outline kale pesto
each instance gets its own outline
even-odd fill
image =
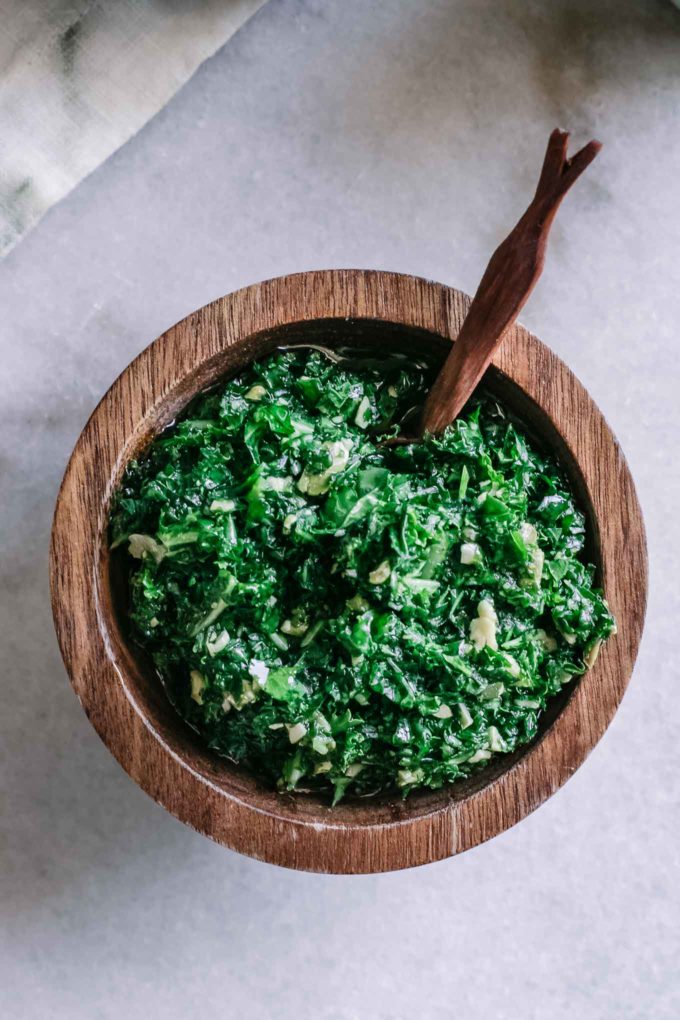
[[[379,447],[375,430],[392,426],[423,399],[428,370],[402,358],[334,362],[319,350],[299,349],[276,353],[194,401],[181,420],[155,440],[143,458],[129,465],[113,506],[111,544],[129,549],[130,616],[136,639],[150,655],[176,708],[209,747],[286,789],[329,789],[336,803],[347,791],[363,795],[387,788],[439,787],[477,770],[494,755],[511,752],[534,737],[540,716],[550,698],[594,661],[602,641],[615,631],[614,621],[582,555],[586,524],[562,475],[490,398],[475,401],[444,435],[413,446]]]

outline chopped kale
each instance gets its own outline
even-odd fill
[[[111,546],[128,545],[130,614],[136,639],[148,651],[177,709],[210,747],[286,789],[329,789],[337,802],[347,791],[364,795],[386,788],[438,787],[474,772],[497,753],[508,753],[533,738],[546,703],[573,677],[584,672],[616,625],[594,581],[594,569],[581,560],[586,524],[560,471],[488,397],[477,401],[441,436],[413,445],[382,447],[376,439],[422,401],[428,373],[407,359],[332,361],[318,350],[298,349],[275,354],[193,402],[181,420],[154,441],[143,459],[129,464],[113,506]]]

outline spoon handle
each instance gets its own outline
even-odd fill
[[[512,231],[493,254],[468,311],[458,336],[426,399],[420,424],[420,434],[442,432],[458,415],[476,387],[499,345],[524,305],[542,272],[548,233],[563,196],[599,152],[602,144],[593,140],[571,158],[567,158],[568,133],[556,129],[551,134],[536,192],[527,210]]]

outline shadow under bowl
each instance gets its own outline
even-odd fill
[[[563,363],[520,325],[512,329],[484,380],[484,385],[561,463],[588,521],[588,555],[618,623],[618,635],[607,642],[594,667],[555,697],[541,719],[536,739],[511,755],[499,756],[474,776],[437,791],[415,791],[404,801],[396,791],[367,799],[349,799],[332,809],[322,795],[278,793],[247,771],[208,751],[173,709],[147,657],[130,639],[125,617],[125,582],[108,548],[107,529],[111,498],[127,463],[176,417],[197,393],[282,345],[352,346],[376,350],[377,355],[398,351],[436,361],[444,359],[465,315],[469,299],[458,291],[413,277],[368,271],[348,270],[303,273],[258,284],[213,302],[184,319],[148,347],[119,377],[97,407],[76,444],[59,493],[53,527],[50,564],[53,612],[61,650],[73,685],[90,720],[112,753],[141,788],[183,821],[226,846],[265,861],[300,869],[336,873],[388,871],[435,861],[470,848],[513,825],[557,790],[583,761],[613,718],[633,668],[644,620],[647,580],[644,528],[632,480],[616,440],[586,391]]]

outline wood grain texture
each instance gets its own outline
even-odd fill
[[[567,192],[599,152],[601,144],[593,140],[571,158],[567,157],[568,133],[556,129],[551,133],[535,195],[521,219],[493,254],[475,294],[454,346],[432,387],[425,403],[420,424],[420,434],[441,432],[458,417],[530,295],[542,273],[549,232],[558,209]]]
[[[97,732],[131,777],[151,796],[187,824],[234,850],[280,865],[319,872],[356,873],[394,870],[438,860],[468,849],[515,824],[558,789],[575,771],[602,735],[621,701],[635,659],[643,625],[647,583],[647,562],[643,524],[633,482],[614,436],[582,385],[556,356],[519,325],[513,328],[484,380],[562,460],[590,521],[590,549],[619,628],[589,672],[554,701],[534,742],[511,756],[501,756],[474,777],[440,791],[344,802],[333,810],[318,796],[275,793],[245,771],[207,752],[171,708],[148,664],[127,642],[115,563],[110,560],[106,538],[110,498],[128,459],[143,448],[199,390],[283,343],[324,341],[328,346],[348,342],[434,354],[444,361],[470,303],[459,291],[409,276],[368,271],[340,270],[307,273],[268,281],[220,299],[188,316],[147,348],[118,378],[85,425],[68,465],[56,505],[50,557],[53,614],[60,646],[74,689]]]

